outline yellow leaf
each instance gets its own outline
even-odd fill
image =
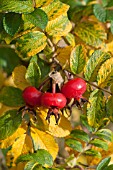
[[[107,86],[111,83],[113,82],[113,57],[109,59],[104,62],[101,66],[98,72],[97,78],[98,82],[98,85],[103,88]]]
[[[55,0],[35,0],[36,8],[41,7],[43,7],[48,5],[53,1]]]
[[[52,156],[54,160],[55,159],[58,153],[58,146],[53,137],[47,133],[39,130],[37,128],[33,127],[31,127],[31,135],[34,145],[34,146],[36,150],[39,149],[43,149],[47,150]]]
[[[46,132],[52,135],[52,136],[59,137],[64,137],[69,135],[71,130],[72,130],[71,124],[70,123],[68,119],[62,115],[61,116],[60,120],[59,121],[58,125],[56,125],[55,117],[53,116],[51,116],[50,120],[50,124],[45,120],[47,115],[47,110],[42,109],[40,113],[39,114],[39,115],[42,119],[46,121],[45,126],[46,124],[45,128],[47,125],[48,124],[48,126],[46,129]]]
[[[113,34],[111,33],[109,33],[108,38],[105,44],[104,42],[101,47],[103,51],[107,52],[111,52],[109,53],[113,54]]]
[[[25,165],[26,163],[21,162],[19,163],[15,166],[10,168],[10,170],[24,170]]]
[[[57,59],[60,63],[64,70],[65,69],[69,69],[70,67],[70,55],[73,48],[72,46],[68,46],[63,48],[58,48],[56,52],[57,54]]]
[[[14,82],[12,78],[12,76],[10,76],[5,80],[4,85],[7,86],[15,86]]]
[[[30,85],[26,80],[25,77],[26,71],[26,67],[22,65],[20,66],[15,67],[15,68],[12,74],[13,80],[16,86],[22,90],[26,88],[26,87]]]
[[[53,20],[48,22],[46,29],[46,32],[51,36],[55,36],[53,37],[60,36],[66,36],[69,31],[70,33],[71,27],[72,29],[72,25],[67,16],[67,14],[64,14],[60,16]]]
[[[4,140],[1,140],[0,143],[0,148],[7,148],[13,144],[14,144],[14,143],[18,137],[19,137],[26,132],[27,127],[25,124],[23,125],[17,129],[17,131],[15,133]]]
[[[5,79],[6,76],[4,75],[2,70],[0,70],[0,88],[3,86]]]
[[[42,8],[48,16],[48,18],[50,21],[53,20],[67,12],[69,8],[69,6],[63,3],[58,0],[56,0],[54,1],[47,6],[43,7]]]
[[[14,164],[16,160],[20,155],[25,154],[32,152],[33,152],[33,145],[31,137],[27,134],[25,134],[27,133],[23,134],[18,138],[17,139],[12,146],[11,150],[8,152],[8,155],[12,155],[13,157],[13,162]]]

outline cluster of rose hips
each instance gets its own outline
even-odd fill
[[[78,103],[79,106],[79,101],[80,99],[84,100],[84,98],[82,96],[83,94],[86,90],[86,83],[83,79],[79,78],[75,78],[71,80],[70,80],[62,86],[61,91],[62,92],[56,93],[57,92],[53,93],[47,92],[43,93],[34,87],[32,86],[27,87],[23,92],[23,98],[26,104],[26,106],[19,110],[21,110],[24,108],[24,111],[27,110],[30,112],[35,113],[35,108],[40,106],[44,106],[44,107],[48,108],[48,112],[47,114],[46,121],[47,119],[49,123],[50,121],[50,116],[53,115],[55,116],[56,123],[57,125],[60,118],[60,116],[59,109],[63,109],[73,97],[74,99],[73,105]]]

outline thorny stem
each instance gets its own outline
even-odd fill
[[[40,90],[41,91],[43,87],[50,79],[50,77],[48,75],[47,78],[42,82],[38,88],[38,90]]]

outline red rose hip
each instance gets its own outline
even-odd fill
[[[26,87],[23,92],[22,95],[24,100],[26,104],[32,107],[39,106],[40,105],[40,101],[42,93],[35,88],[36,87],[30,86],[28,87]]]
[[[70,80],[65,84],[63,86],[61,90],[61,91],[65,96],[67,98],[81,98],[82,94],[86,91],[86,83],[83,79],[79,78],[75,78],[75,79]]]
[[[66,103],[66,97],[61,93],[51,93],[47,92],[41,96],[41,105],[48,107],[56,107],[60,109],[64,107],[65,107]]]

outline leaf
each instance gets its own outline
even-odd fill
[[[2,67],[3,70],[7,72],[8,75],[10,75],[15,67],[20,63],[20,60],[18,56],[15,52],[14,49],[8,48],[2,48],[1,46],[0,51],[0,70]]]
[[[35,150],[39,149],[43,149],[47,150],[52,156],[54,160],[55,159],[58,153],[58,146],[53,137],[49,134],[45,132],[41,131],[34,127],[31,127],[31,135],[33,143]]]
[[[92,149],[89,149],[85,151],[84,150],[84,154],[95,157],[100,158],[101,158],[101,153],[96,150]]]
[[[46,132],[52,135],[52,136],[59,137],[65,137],[69,135],[71,130],[72,130],[72,128],[69,120],[67,120],[67,118],[65,116],[61,115],[60,118],[58,125],[56,125],[56,122],[54,116],[51,116],[50,120],[50,124],[47,124],[49,123],[45,120],[47,115],[47,110],[43,110],[45,109],[43,107],[42,110],[39,111],[38,114],[43,121],[46,121],[44,122],[45,124],[45,128]]]
[[[65,36],[65,38],[69,44],[70,45],[74,47],[75,45],[75,36],[73,34],[69,33]]]
[[[14,133],[7,138],[3,140],[0,141],[0,148],[7,148],[14,144],[17,138],[19,138],[22,134],[26,133],[27,127],[25,123],[23,124],[19,127],[18,128]],[[16,114],[16,116],[17,116],[17,115]]]
[[[75,35],[77,35],[79,37],[87,44],[98,48],[106,38],[106,34],[104,29],[103,31],[103,29],[98,23],[90,22],[86,21],[88,22],[82,22],[78,24],[75,28],[74,33],[75,31]]]
[[[7,106],[17,107],[18,106],[23,106],[24,102],[23,98],[22,97],[22,91],[20,89],[13,87],[9,86],[5,86],[7,87],[2,88],[2,90],[0,94],[0,102],[6,105]]]
[[[87,106],[87,116],[88,122],[90,126],[97,127],[101,125],[102,121],[105,116],[104,105],[104,96],[103,92],[97,89],[95,90],[91,93],[89,98],[89,102]]]
[[[21,13],[28,13],[33,11],[34,10],[32,1],[27,1],[23,0],[25,1],[17,0],[9,0],[11,1],[7,0],[3,0],[5,1],[0,0],[0,11],[3,12],[7,11],[6,12],[8,11],[10,12]]]
[[[51,36],[57,37],[58,36],[65,36],[69,31],[70,33],[70,31],[72,27],[72,25],[68,18],[66,14],[63,14],[57,18],[53,20],[48,22],[46,29],[46,32]]]
[[[67,12],[69,8],[69,6],[63,3],[58,0],[55,0],[48,5],[44,7],[42,7],[42,8],[48,16],[49,20],[50,21],[55,19]]]
[[[41,7],[43,7],[48,5],[53,1],[55,0],[35,0],[36,8]]]
[[[95,140],[91,140],[90,144],[91,144],[97,147],[101,148],[106,151],[108,150],[108,144],[106,142],[99,139],[93,139]]]
[[[48,21],[48,17],[46,13],[41,9],[37,8],[39,9],[35,9],[32,13],[26,14],[24,15],[24,19],[27,20],[29,21],[27,22],[29,22],[35,26],[40,28],[43,29],[46,27]]]
[[[113,35],[113,19],[111,22],[110,30],[111,28],[111,32]]]
[[[17,159],[17,163],[21,162],[22,161],[32,161],[31,165],[33,165],[33,161],[34,162],[34,166],[37,161],[37,165],[38,164],[45,166],[45,165],[52,166],[53,165],[53,161],[52,157],[49,152],[43,149],[38,149],[36,153],[26,154],[27,155],[22,155]]]
[[[38,81],[39,83],[38,78],[39,80],[41,76],[40,69],[37,63],[32,61],[31,61],[27,69],[25,76],[26,80],[28,81],[30,85],[37,87],[38,87],[39,84]]]
[[[30,86],[30,85],[25,78],[26,71],[26,67],[22,65],[15,67],[14,72],[13,70],[12,76],[14,83],[17,87],[17,88],[21,88],[19,89],[24,90],[26,87]]]
[[[17,52],[22,59],[23,57],[23,59],[27,57],[30,57],[38,53],[44,49],[46,45],[46,38],[45,34],[39,31],[35,31],[33,32],[29,32],[26,34],[25,34],[19,38],[16,44]]]
[[[4,115],[0,117],[0,139],[2,139],[2,140],[10,136],[17,130],[20,125],[22,121],[21,114],[17,114],[17,110],[11,110],[7,111]]]
[[[89,138],[88,134],[81,130],[77,129],[73,130],[72,129],[70,136],[76,139],[78,139],[82,140],[87,143],[88,141],[89,143]]]
[[[109,166],[104,168],[104,170],[112,170],[113,168],[113,164],[109,165]]]
[[[75,150],[79,152],[83,152],[81,151],[83,150],[81,142],[77,141],[77,140],[69,138],[70,139],[66,139],[66,141],[65,141],[68,146]]]
[[[109,163],[111,159],[111,157],[106,157],[108,158],[104,158],[98,165],[96,169],[97,170],[103,170],[105,167],[106,169],[106,167]]]
[[[56,52],[57,54],[57,59],[60,63],[60,64],[63,68],[64,69],[68,70],[70,66],[69,63],[70,65],[70,55],[73,48],[72,46],[68,46],[63,48],[58,48]]]
[[[104,22],[105,22],[107,18],[107,14],[105,9],[103,8],[101,4],[95,4],[93,10],[94,14],[99,21]]]
[[[113,109],[112,111],[113,105],[113,96],[110,96],[107,101],[106,104],[106,111],[109,119],[113,122]]]
[[[80,118],[81,122],[83,125],[84,126],[87,128],[89,132],[93,132],[94,128],[89,125],[88,122],[86,115],[80,115]]]
[[[113,139],[113,132],[111,130],[107,129],[102,129],[98,130],[95,134],[97,136],[102,139],[109,141],[111,141],[112,143]]]
[[[100,50],[95,50],[94,52],[89,59],[86,65],[84,73],[85,77],[86,80],[95,81],[98,73],[98,71],[103,62],[104,62],[112,56],[108,53],[104,52]]]
[[[25,165],[24,170],[33,170],[38,164],[36,161],[32,160],[30,161]]]
[[[83,45],[77,45],[72,51],[70,57],[70,68],[72,72],[72,73],[77,74],[78,74],[82,71],[83,71],[86,61],[86,51]]]
[[[99,87],[103,88],[109,85],[111,85],[109,84],[113,82],[113,58],[111,58],[109,59],[105,62],[103,63],[98,72],[97,78],[98,84]]]
[[[8,154],[13,156],[13,162],[15,163],[18,157],[23,154],[32,153],[33,151],[33,145],[31,137],[27,134],[25,134],[27,133],[23,134],[17,138],[17,139],[12,146],[12,148],[8,153]]]
[[[7,15],[6,13],[3,19],[3,25],[6,32],[12,36],[17,32],[18,32],[20,25],[22,21],[21,16],[20,14],[11,13],[7,13]]]

